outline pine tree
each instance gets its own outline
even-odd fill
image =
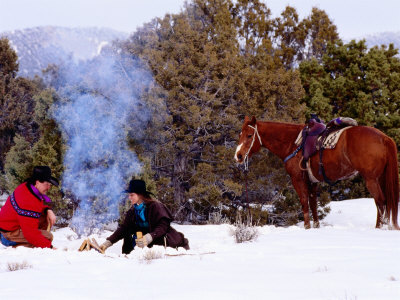
[[[400,82],[398,78],[400,70],[400,61],[396,56],[398,52],[391,44],[387,47],[374,47],[368,50],[364,40],[357,42],[353,40],[347,44],[339,42],[328,47],[327,52],[320,63],[314,60],[302,63],[300,67],[301,77],[306,93],[304,100],[310,110],[320,113],[327,120],[341,115],[354,118],[362,125],[374,126],[388,134],[400,145],[400,141],[398,137],[399,129],[399,108],[400,99],[397,92]]]
[[[32,155],[31,146],[29,142],[27,142],[25,138],[17,134],[14,138],[14,145],[7,154],[5,161],[5,171],[6,185],[5,190],[9,193],[13,192],[17,186],[23,182],[31,176],[33,168],[32,165]]]
[[[259,1],[209,1],[200,0],[188,3],[181,14],[167,15],[162,19],[156,19],[139,29],[128,42],[121,45],[123,51],[140,58],[147,63],[156,81],[165,92],[162,98],[165,103],[168,116],[160,123],[149,123],[150,133],[160,136],[154,128],[163,128],[161,143],[153,139],[152,156],[152,166],[155,171],[161,198],[170,204],[177,219],[203,222],[222,200],[227,207],[238,208],[245,202],[244,176],[234,164],[233,157],[238,134],[245,114],[255,115],[262,119],[270,119],[288,121],[302,121],[305,106],[298,102],[303,95],[298,71],[286,70],[284,63],[274,50],[271,39],[274,33],[269,10]],[[251,188],[260,191],[252,194],[251,201],[267,202],[273,197],[274,190],[268,174],[270,157],[260,156],[253,161],[255,171],[251,179]],[[282,165],[275,163],[276,173],[284,173]],[[140,151],[140,143],[133,143],[134,148]],[[286,186],[290,181],[287,176],[283,176]]]
[[[5,37],[0,40],[0,173],[4,168],[5,156],[13,144],[14,138],[18,134],[31,143],[38,139],[38,134],[37,127],[32,118],[34,103],[32,99],[33,95],[39,91],[40,88],[37,82],[23,78],[17,78],[16,76],[18,69],[17,56],[14,50],[13,51]]]
[[[4,78],[5,77],[10,77],[7,79],[15,78],[18,71],[18,64],[17,60],[18,58],[16,54],[12,49],[10,46],[9,41],[7,38],[1,38],[0,41],[0,77]]]
[[[389,46],[375,47],[368,49],[364,40],[358,41],[354,40],[346,44],[339,42],[329,45],[320,63],[316,60],[305,61],[301,63],[300,68],[301,77],[306,93],[304,101],[307,105],[309,112],[316,112],[324,119],[328,121],[339,116],[351,117],[357,120],[360,125],[367,125],[380,129],[394,139],[399,148],[400,142],[400,118],[399,113],[400,99],[398,91],[400,83],[400,59],[396,56],[398,52],[391,43]],[[360,177],[358,177],[350,181],[343,182],[336,187],[334,199],[341,199],[359,197],[365,197],[369,195]]]
[[[14,139],[14,144],[6,156],[5,171],[5,175],[7,182],[7,188],[8,192],[12,192],[16,187],[31,176],[34,166],[43,165],[49,166],[52,170],[52,175],[60,180],[63,169],[63,156],[64,148],[61,137],[61,134],[56,123],[52,118],[52,105],[57,100],[57,96],[53,90],[45,90],[34,97],[35,105],[34,122],[39,125],[40,138],[33,145],[27,141],[24,137],[17,135]],[[72,207],[68,206],[68,200],[61,198],[59,188],[52,188],[48,194],[53,201],[53,209],[57,215],[61,216],[67,219],[71,216],[72,211]]]

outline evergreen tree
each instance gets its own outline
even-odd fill
[[[29,143],[33,143],[38,137],[37,125],[33,122],[32,114],[34,106],[33,95],[39,91],[40,87],[36,82],[23,78],[17,78],[16,76],[18,69],[17,56],[14,50],[12,50],[7,39],[3,37],[0,41],[0,172],[4,171],[5,156],[13,144],[14,137],[18,134],[26,139]],[[4,189],[6,187],[0,187]]]
[[[9,77],[7,79],[15,78],[18,71],[18,65],[17,60],[18,58],[16,54],[12,49],[10,46],[9,41],[7,38],[1,38],[0,41],[0,76],[4,79],[5,77]]]
[[[298,102],[303,96],[299,73],[288,69],[273,45],[274,27],[269,10],[261,1],[212,1],[198,0],[186,4],[184,12],[176,15],[167,15],[162,19],[156,19],[139,29],[121,48],[125,53],[139,57],[146,62],[156,81],[165,91],[161,101],[165,101],[167,116],[162,124],[151,121],[148,128],[162,128],[162,142],[153,141],[151,155],[152,166],[159,190],[158,194],[170,205],[178,219],[204,222],[222,201],[226,207],[237,208],[246,204],[245,187],[245,177],[235,165],[233,157],[239,131],[245,115],[256,115],[260,119],[287,121],[303,121],[305,105]],[[273,199],[279,186],[290,186],[290,180],[276,158],[264,155],[253,157],[248,188],[257,192],[250,193],[249,201],[267,202]],[[287,188],[288,193],[294,193],[293,189]]]
[[[400,83],[400,59],[396,56],[398,52],[391,43],[389,46],[375,47],[368,49],[364,40],[358,41],[354,40],[346,44],[339,42],[330,45],[320,63],[316,59],[302,62],[300,66],[301,79],[306,93],[304,101],[307,105],[309,112],[316,112],[327,121],[339,116],[344,116],[356,119],[360,125],[367,125],[380,129],[394,139],[399,148],[400,142],[400,118],[399,114],[400,98],[398,91]],[[345,199],[357,197],[364,197],[369,195],[360,177],[358,177],[350,181],[341,183],[332,195],[336,199]]]
[[[400,60],[396,56],[398,52],[392,45],[372,48],[368,50],[364,40],[357,42],[353,40],[347,44],[340,42],[330,45],[320,64],[315,60],[304,62],[300,65],[301,78],[307,94],[304,100],[310,110],[320,113],[327,120],[331,119],[340,115],[354,118],[362,125],[373,126],[385,132],[395,139],[397,145],[400,145],[399,132],[399,109],[400,99],[398,94],[400,67]]]
[[[32,163],[32,155],[31,146],[29,142],[27,142],[25,138],[17,134],[14,138],[14,145],[7,154],[5,161],[5,171],[6,185],[5,190],[9,193],[13,192],[17,186],[23,182],[31,176],[33,170]]]
[[[280,56],[285,67],[289,69],[297,68],[300,62],[313,58],[320,62],[327,49],[328,45],[340,40],[335,26],[329,18],[325,11],[319,9],[314,7],[310,15],[301,21],[294,7],[287,6],[280,16],[274,20],[275,31],[274,38],[274,42],[277,46],[277,55]]]
[[[8,192],[12,192],[18,185],[31,176],[34,166],[43,165],[49,166],[52,170],[52,175],[60,180],[63,169],[63,157],[64,147],[61,138],[61,134],[57,125],[52,118],[52,107],[54,102],[57,101],[57,96],[53,90],[45,90],[34,97],[35,104],[34,117],[34,121],[39,126],[40,138],[33,145],[27,141],[24,137],[17,135],[14,139],[14,144],[6,156],[5,171],[5,175],[7,182],[7,188]],[[67,219],[72,215],[72,208],[68,203],[68,199],[62,199],[60,192],[58,188],[52,188],[48,194],[53,200],[53,209],[57,215]]]

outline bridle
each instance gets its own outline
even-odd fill
[[[262,146],[262,143],[261,138],[258,132],[257,127],[257,123],[254,127],[250,125],[247,125],[254,130],[254,133],[252,141],[250,146],[246,154],[245,153],[244,163],[245,171],[248,171],[248,162],[249,160],[248,155],[254,144],[256,135],[257,135],[258,138],[260,143],[260,146]]]
[[[244,169],[245,179],[245,185],[246,199],[247,205],[249,205],[248,194],[248,177],[247,179],[248,167],[249,159],[248,157],[249,153],[252,148],[254,144],[256,135],[257,135],[258,138],[260,143],[260,146],[262,146],[262,143],[261,138],[258,132],[257,125],[256,123],[255,126],[247,125],[254,130],[254,133],[252,141],[250,146],[246,154],[245,153],[244,164],[245,171]]]

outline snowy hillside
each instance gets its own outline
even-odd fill
[[[258,227],[259,235],[255,241],[237,244],[231,234],[232,226],[228,225],[173,225],[190,239],[191,250],[174,250],[156,246],[151,249],[137,249],[127,256],[121,255],[121,241],[113,246],[103,255],[93,250],[84,252],[76,251],[82,242],[69,228],[56,230],[54,245],[58,250],[21,248],[13,249],[0,246],[0,299],[75,299],[278,299],[344,299],[400,299],[400,231],[374,228],[376,211],[373,199],[358,199],[331,203],[331,212],[323,221],[320,229],[303,230],[302,224],[286,228],[268,226]],[[8,271],[13,263],[25,264],[26,270]],[[111,232],[93,235],[101,244]],[[166,256],[165,254],[191,254],[178,256]]]
[[[377,34],[364,36],[368,47],[379,46],[384,45],[388,46],[390,43],[394,44],[395,48],[399,49],[400,47],[400,34],[399,30],[398,32],[384,32]]]
[[[125,39],[129,34],[105,28],[70,28],[51,26],[45,26],[0,33],[0,37],[6,36],[9,39],[14,50],[17,52],[19,65],[19,76],[32,77],[35,75],[41,75],[42,70],[46,68],[49,64],[60,64],[70,59],[77,61],[89,59],[100,53],[101,49],[106,45],[117,39]]]

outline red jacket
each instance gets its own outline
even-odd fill
[[[24,236],[28,242],[36,247],[47,248],[51,248],[51,241],[42,235],[39,229],[39,219],[42,214],[47,213],[48,206],[34,194],[29,185],[25,182],[18,186],[11,196],[9,196],[6,202],[0,211],[0,230],[9,231],[13,231],[21,229]]]

